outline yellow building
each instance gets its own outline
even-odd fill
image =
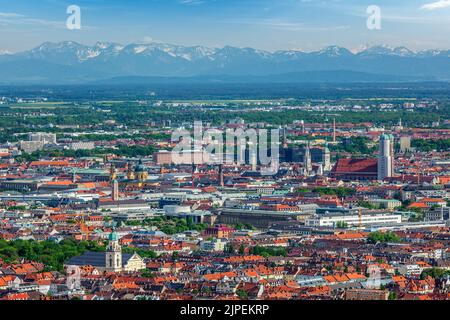
[[[111,169],[111,181],[116,180],[117,178],[120,188],[125,189],[129,188],[134,189],[142,189],[147,186],[153,184],[154,182],[148,180],[149,175],[147,170],[143,164],[141,159],[138,164],[133,168],[133,166],[129,164],[126,176],[121,179],[118,179],[116,174]]]

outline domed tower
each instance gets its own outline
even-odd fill
[[[111,165],[110,170],[110,180],[111,182],[117,179],[117,174],[116,169],[114,165]]]
[[[122,249],[120,244],[119,243],[119,238],[116,232],[114,230],[109,236],[109,243],[107,247],[106,254],[105,258],[106,257],[105,261],[106,271],[111,272],[118,272],[122,271]]]
[[[131,164],[126,165],[128,166],[127,175],[128,180],[135,180],[135,174],[133,168]]]
[[[141,159],[136,167],[135,172],[136,179],[140,181],[144,181],[148,179],[148,173],[145,168]]]

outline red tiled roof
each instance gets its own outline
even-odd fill
[[[339,159],[333,169],[334,174],[335,173],[377,173],[378,167],[378,163],[377,159]]]
[[[34,161],[30,163],[30,166],[55,166],[64,167],[69,166],[69,162],[64,160],[65,161]]]

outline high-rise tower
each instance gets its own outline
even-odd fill
[[[380,138],[379,152],[378,161],[378,179],[380,181],[393,176],[394,168],[394,137],[391,135],[383,134]]]

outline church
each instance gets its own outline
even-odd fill
[[[113,231],[109,236],[109,243],[105,252],[86,252],[81,256],[70,258],[65,264],[66,269],[71,268],[87,266],[92,266],[103,272],[134,272],[146,269],[146,265],[144,261],[137,253],[131,254],[122,253],[122,248],[119,243],[119,239],[117,233]]]
[[[126,165],[128,167],[126,176],[122,177],[117,176],[116,168],[113,166],[111,166],[110,173],[110,181],[112,182],[117,181],[120,189],[123,190],[127,189],[138,190],[142,189],[148,186],[151,186],[155,184],[154,180],[149,179],[149,175],[147,170],[142,161],[143,160],[139,160],[139,163],[134,167],[130,164]]]

